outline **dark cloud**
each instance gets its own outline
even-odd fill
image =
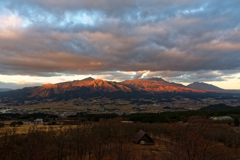
[[[0,11],[0,18],[2,25],[0,23],[0,74],[12,74],[46,76],[55,76],[65,74],[79,74],[84,73],[89,74],[93,73],[98,75],[102,73],[109,79],[137,78],[142,76],[142,71],[148,70],[158,73],[162,76],[171,78],[177,81],[193,81],[197,80],[221,81],[227,77],[231,78],[229,71],[230,69],[232,74],[239,73],[240,65],[240,58],[239,54],[240,50],[240,23],[239,10],[240,2],[237,0],[226,1],[212,0],[198,0],[194,1],[190,0],[171,0],[167,1],[163,0],[150,1],[140,0],[125,0],[121,1],[103,0],[94,1],[92,0],[73,0],[69,1],[63,0],[2,0],[0,5],[4,10]],[[137,71],[136,76],[122,74],[116,71]],[[217,71],[221,75],[216,75]]]

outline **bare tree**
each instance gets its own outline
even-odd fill
[[[52,151],[54,153],[55,153],[57,154],[53,156],[53,158],[57,158],[59,160],[63,160],[63,158],[67,156],[66,153],[66,146],[69,139],[69,131],[68,129],[64,127],[60,127],[57,131],[57,132],[53,130],[50,130],[49,133],[50,137],[51,135]]]
[[[109,146],[111,136],[109,130],[109,129],[105,124],[107,123],[103,123],[103,122],[98,125],[96,125],[92,126],[91,130],[89,134],[88,140],[90,147],[91,145],[92,152],[96,159],[98,160],[102,160],[107,153]]]
[[[166,159],[176,160],[174,159],[182,160],[212,160],[229,159],[229,155],[227,152],[226,148],[221,145],[220,144],[215,142],[213,138],[209,137],[208,139],[204,138],[208,133],[210,125],[211,125],[210,121],[205,117],[200,117],[196,119],[196,116],[195,118],[191,118],[189,119],[187,124],[171,124],[174,125],[175,130],[172,134],[171,139],[172,137],[172,141],[165,144],[166,146],[166,150],[164,154],[165,158]]]
[[[88,129],[89,128],[85,125],[78,125],[76,128],[72,129],[71,133],[71,137],[70,141],[74,142],[73,143],[73,146],[74,150],[76,153],[76,159],[81,160],[83,160],[85,157],[87,153],[87,144],[88,132],[89,134]]]

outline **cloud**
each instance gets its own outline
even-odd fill
[[[133,79],[138,79],[143,78],[147,73],[148,75],[148,71],[138,71],[138,73],[137,71],[133,77]]]
[[[240,73],[240,71],[233,70],[225,71],[217,70],[219,71],[210,71],[202,70],[200,71],[166,71],[150,72],[147,76],[148,78],[155,77],[163,78],[168,81],[179,82],[183,83],[202,82],[221,81],[225,81],[233,79],[237,79],[236,75],[234,74],[239,73]]]
[[[111,71],[109,72],[91,72],[91,76],[92,76],[96,79],[101,79],[115,81],[123,81],[129,79],[133,79],[133,78],[135,74],[135,72],[126,72],[118,71],[114,72],[116,71],[112,72]]]
[[[93,74],[106,79],[117,80],[140,78],[146,70],[150,71],[146,76],[157,75],[158,74],[171,80],[182,81],[193,81],[198,80],[221,81],[232,76],[227,71],[239,72],[240,64],[240,58],[239,54],[240,50],[240,25],[239,8],[240,2],[236,0],[228,1],[210,0],[180,0],[182,1],[172,0],[167,1],[161,0],[152,1],[138,0],[125,0],[121,1],[103,0],[96,1],[90,0],[74,0],[70,1],[62,0],[57,1],[53,0],[4,0],[0,2],[0,19],[2,23],[0,25],[0,74],[11,75],[23,75],[42,76],[46,77],[67,74]],[[131,73],[131,75],[123,74],[124,73]],[[133,76],[132,72],[137,72]]]
[[[1,82],[0,80],[0,88],[16,89],[21,89],[25,87],[40,86],[43,84],[41,83],[34,83],[22,81],[18,83],[11,83]]]

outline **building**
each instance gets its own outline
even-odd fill
[[[228,120],[232,121],[234,119],[232,117],[228,116],[219,116],[217,117],[210,117],[210,119],[214,120],[223,121],[227,121],[225,120],[230,121]]]
[[[150,136],[142,130],[140,130],[137,134],[134,140],[134,141],[136,144],[147,145],[154,145],[154,142]]]
[[[34,120],[34,124],[43,124],[43,119],[37,118],[39,119]]]
[[[121,123],[135,123],[132,121],[121,121]]]
[[[34,122],[23,122],[24,125],[47,125],[50,123],[48,122],[43,122],[43,119],[37,118],[39,119],[35,119]]]

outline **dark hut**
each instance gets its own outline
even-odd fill
[[[134,140],[135,143],[138,144],[150,145],[154,145],[154,142],[150,136],[142,130],[140,130],[137,134]]]

